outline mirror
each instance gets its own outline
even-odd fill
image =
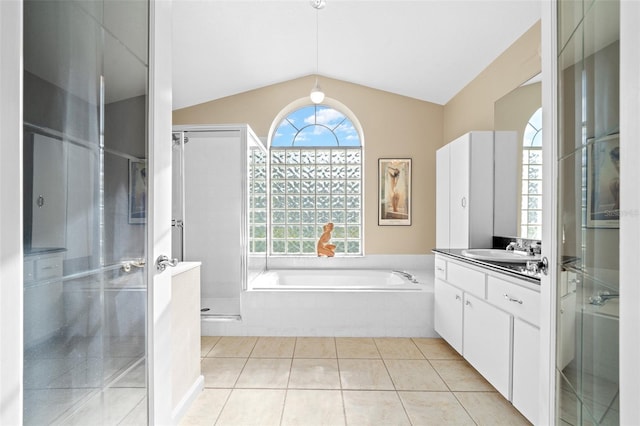
[[[494,130],[505,130],[516,131],[519,143],[518,166],[518,174],[520,182],[517,197],[517,237],[541,240],[542,236],[542,130],[541,107],[541,74],[538,74],[495,102],[494,107]]]

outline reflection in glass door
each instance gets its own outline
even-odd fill
[[[51,1],[25,0],[24,6],[24,423],[37,425],[54,423],[98,424],[147,423],[146,331],[147,320],[146,255],[146,200],[148,33],[148,4],[144,1],[55,0]]]
[[[619,1],[589,1],[558,1],[558,165],[558,250],[560,263],[557,278],[556,424],[580,425],[585,424],[619,424],[619,233],[619,63]]]

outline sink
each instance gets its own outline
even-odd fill
[[[462,255],[473,259],[491,261],[509,263],[525,263],[528,261],[536,261],[541,259],[540,254],[530,255],[526,252],[497,249],[466,249],[462,251]]]

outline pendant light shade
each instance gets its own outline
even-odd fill
[[[315,104],[320,104],[324,99],[325,95],[318,83],[317,79],[316,77],[316,82],[310,93],[310,97],[311,101]]]

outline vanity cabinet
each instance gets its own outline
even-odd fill
[[[44,341],[59,332],[64,323],[63,285],[62,281],[63,271],[63,250],[57,250],[47,251],[43,250],[35,254],[24,255],[24,343],[27,348]]]
[[[529,420],[536,424],[539,404],[538,388],[539,380],[539,318],[540,296],[538,285],[528,281],[436,254],[435,267],[435,308],[434,329]]]
[[[441,248],[478,248],[491,246],[493,235],[516,235],[517,181],[517,143],[515,132],[474,131],[461,136],[438,150],[436,156],[436,247]],[[499,219],[494,221],[494,215]],[[494,222],[497,227],[494,231]]]

